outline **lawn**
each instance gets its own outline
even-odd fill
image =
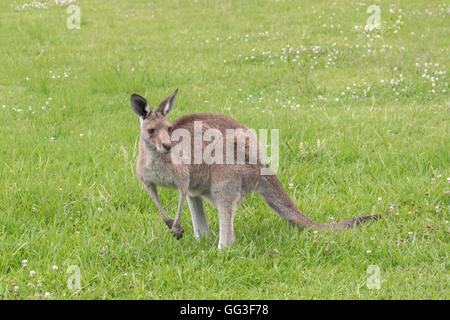
[[[449,299],[449,206],[450,194],[449,75],[449,1],[261,1],[101,0],[55,1],[9,0],[0,2],[0,299]],[[225,250],[218,250],[218,215],[212,207],[205,206],[212,236],[196,243],[187,205],[183,213],[184,238],[175,240],[135,175],[139,122],[128,103],[131,93],[143,94],[154,107],[178,87],[179,93],[170,121],[187,114],[205,112],[226,114],[254,129],[280,129],[279,179],[304,213],[318,222],[338,221],[362,215],[389,212],[382,220],[343,232],[296,230],[277,216],[258,194],[251,194],[237,209],[235,220],[236,244]],[[162,203],[173,217],[176,211],[178,194],[174,190],[159,189]],[[380,7],[380,27],[367,31],[368,7],[374,4]],[[67,11],[70,1],[81,14],[80,29],[66,27],[75,11]],[[379,274],[377,288],[366,285]]]

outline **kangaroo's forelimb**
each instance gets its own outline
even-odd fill
[[[157,190],[156,184],[152,183],[147,183],[149,184],[144,184],[144,186],[146,190],[149,194],[153,201],[157,207],[161,215],[164,222],[170,230],[172,228],[174,220],[170,218],[167,214],[165,210],[162,206],[158,195]]]

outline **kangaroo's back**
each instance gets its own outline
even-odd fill
[[[225,115],[220,114],[208,113],[198,113],[196,114],[192,114],[181,117],[172,122],[173,129],[181,128],[188,129],[193,129],[195,121],[201,121],[203,125],[207,128],[212,128],[217,129],[224,132],[228,129],[239,129],[248,130],[248,127],[240,123],[234,119]]]

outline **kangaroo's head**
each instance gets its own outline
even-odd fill
[[[170,137],[172,128],[170,123],[165,117],[172,111],[178,91],[178,88],[173,94],[160,103],[158,107],[153,112],[145,98],[137,94],[133,94],[131,97],[131,106],[134,112],[139,116],[141,123],[141,130],[140,134],[146,147],[161,153],[168,153],[172,146]]]

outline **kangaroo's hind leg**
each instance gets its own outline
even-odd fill
[[[225,201],[218,204],[219,222],[219,229],[220,227],[219,236],[219,243],[218,248],[224,248],[234,243],[235,242],[234,225],[234,214],[236,206],[236,203]]]
[[[197,241],[200,241],[201,237],[209,237],[209,230],[204,209],[202,199],[199,197],[194,197],[188,196],[187,201],[190,209],[193,226],[195,237]]]
[[[224,179],[223,177],[216,182],[211,189],[215,205],[218,210],[219,220],[219,248],[224,248],[234,243],[235,242],[234,225],[233,220],[236,207],[239,202],[245,195],[245,191],[242,190],[242,176],[238,174],[236,175],[228,174],[228,177]]]

